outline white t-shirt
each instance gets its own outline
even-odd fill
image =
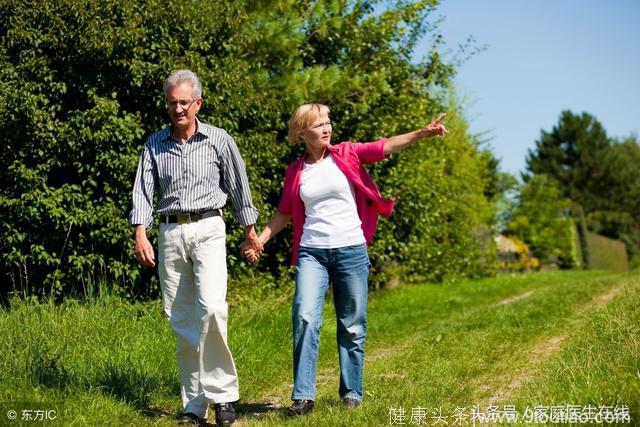
[[[300,178],[300,196],[304,203],[306,218],[300,245],[306,247],[329,249],[361,244],[366,242],[357,211],[353,186],[335,163],[333,156],[330,154],[318,164],[305,164]]]

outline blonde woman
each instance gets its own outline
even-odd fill
[[[365,346],[369,263],[367,248],[375,232],[378,215],[390,216],[395,201],[384,199],[362,165],[382,160],[392,153],[399,151],[426,137],[444,136],[448,130],[441,124],[444,114],[425,127],[412,132],[369,143],[344,142],[331,145],[332,127],[328,107],[321,104],[305,104],[298,108],[289,121],[288,141],[290,145],[305,143],[305,155],[289,165],[285,175],[284,188],[278,209],[258,238],[265,244],[293,220],[293,251],[291,263],[296,266],[296,285],[292,311],[293,333],[294,385],[292,396],[293,403],[289,410],[292,415],[303,415],[313,410],[316,391],[316,371],[323,302],[330,282],[333,286],[334,302],[337,320],[337,339],[340,369],[339,396],[347,407],[357,407],[363,398],[363,373]],[[242,248],[243,253],[252,263],[259,258],[259,253],[249,248]]]

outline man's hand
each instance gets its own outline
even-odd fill
[[[252,263],[258,260],[260,256],[264,249],[263,243],[256,234],[254,226],[250,225],[245,228],[245,240],[240,246],[240,250],[243,256],[247,258]]]
[[[135,247],[134,251],[137,261],[141,264],[148,267],[155,267],[155,257],[153,248],[146,235],[146,230],[144,225],[137,225],[135,231]]]

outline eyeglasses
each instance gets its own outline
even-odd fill
[[[184,110],[188,110],[192,105],[195,102],[201,98],[197,98],[191,101],[167,101],[165,105],[169,109],[175,109],[179,106]]]

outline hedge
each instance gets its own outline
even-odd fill
[[[2,141],[0,185],[0,277],[3,294],[67,296],[89,294],[99,285],[135,299],[158,296],[156,272],[139,267],[134,260],[132,231],[127,222],[135,167],[146,136],[169,123],[163,108],[162,81],[172,69],[190,68],[202,78],[204,102],[199,118],[227,130],[236,140],[246,162],[261,226],[266,222],[278,200],[286,164],[301,154],[301,147],[290,148],[285,144],[286,122],[296,105],[315,100],[331,105],[336,139],[364,141],[411,130],[423,125],[443,111],[449,111],[451,133],[446,139],[421,144],[369,169],[385,194],[398,197],[397,211],[391,219],[383,221],[370,253],[380,281],[396,269],[435,280],[491,274],[493,263],[491,237],[494,212],[487,195],[491,159],[470,134],[456,104],[449,101],[451,80],[456,70],[437,53],[442,40],[432,17],[436,1],[385,2],[386,10],[374,8],[378,2],[342,1],[267,1],[193,2],[77,0],[5,1],[0,4],[0,137]],[[275,239],[260,267],[250,269],[236,251],[243,232],[229,214],[228,259],[232,285],[245,281],[281,284],[291,243],[285,236]],[[418,63],[412,60],[415,41],[423,35],[434,43]]]
[[[590,269],[605,269],[621,271],[629,271],[629,262],[626,248],[623,242],[590,232],[586,232],[587,243],[589,250],[589,255],[588,264]]]

